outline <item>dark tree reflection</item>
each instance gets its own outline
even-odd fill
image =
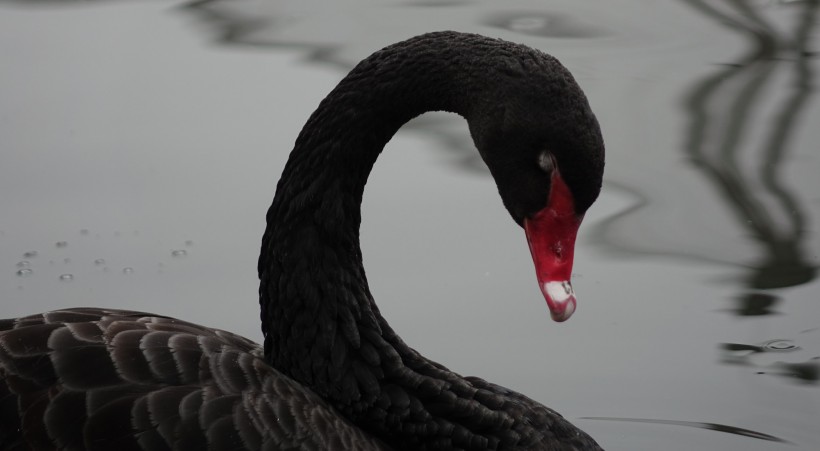
[[[736,297],[737,307],[731,311],[740,316],[772,315],[780,298],[765,291],[808,283],[816,277],[817,267],[808,260],[805,244],[807,236],[807,216],[799,195],[786,182],[783,171],[793,144],[791,140],[814,90],[811,60],[815,55],[808,46],[817,18],[818,0],[792,2],[794,24],[792,30],[780,31],[754,3],[730,0],[719,2],[683,0],[702,14],[746,37],[749,49],[736,60],[696,83],[688,94],[686,104],[690,119],[685,150],[692,162],[715,188],[733,214],[741,232],[760,247],[762,258],[746,264],[748,270],[744,279],[744,292]],[[818,360],[814,358],[804,362],[763,366],[755,363],[755,357],[764,353],[793,351],[795,346],[778,347],[771,344],[789,342],[785,340],[773,340],[763,344],[726,343],[720,346],[723,363],[756,367],[760,374],[772,374],[803,383],[814,384],[818,383]],[[765,96],[764,91],[777,86],[778,97]],[[768,119],[759,119],[765,113]]]
[[[721,3],[684,0],[705,15],[746,36],[751,48],[738,59],[696,84],[690,93],[686,104],[691,120],[685,150],[693,162],[714,186],[736,218],[743,233],[758,244],[764,256],[760,261],[750,263],[746,283],[750,289],[767,289],[787,287],[809,282],[816,277],[816,267],[809,263],[804,254],[803,245],[806,234],[806,216],[797,196],[783,181],[783,167],[790,151],[790,140],[801,113],[813,93],[811,59],[813,55],[807,47],[816,18],[817,0],[807,1],[791,7],[801,9],[793,15],[798,22],[793,33],[779,32],[750,2],[724,1],[725,10],[716,8]],[[754,120],[772,106],[765,103],[763,91],[781,81],[784,74],[788,76],[788,86],[776,100],[774,120]],[[753,152],[757,161],[749,165],[748,158]],[[753,136],[763,138],[752,142],[748,138]]]

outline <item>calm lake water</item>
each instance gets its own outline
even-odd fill
[[[0,317],[80,305],[131,308],[180,317],[259,339],[255,265],[267,207],[293,141],[310,112],[355,62],[387,44],[427,31],[453,28],[523,42],[557,56],[577,76],[602,124],[608,152],[605,192],[586,218],[579,237],[574,278],[580,309],[568,323],[553,324],[538,290],[523,232],[509,219],[459,117],[443,114],[427,114],[400,130],[376,166],[365,194],[362,240],[371,288],[384,314],[412,347],[455,370],[514,388],[560,411],[610,450],[820,450],[820,283],[817,279],[820,221],[820,108],[816,94],[820,25],[817,1],[614,0],[610,1],[346,1],[56,2],[0,0],[0,212]]]

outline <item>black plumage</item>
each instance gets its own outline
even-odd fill
[[[576,215],[580,218],[600,192],[605,152],[599,128],[584,95],[567,70],[554,58],[524,46],[470,34],[444,32],[421,35],[386,48],[365,59],[325,98],[299,135],[270,207],[259,261],[261,320],[265,337],[264,348],[234,334],[152,314],[88,308],[70,309],[0,321],[0,444],[3,449],[231,450],[316,449],[495,449],[600,450],[595,441],[550,409],[518,393],[477,378],[460,376],[420,355],[400,339],[381,316],[369,292],[359,246],[360,203],[367,176],[384,145],[405,122],[428,110],[452,111],[466,117],[474,142],[494,177],[505,206],[518,224],[543,209],[551,191],[551,175],[538,162],[547,151],[569,187]]]
[[[259,345],[231,333],[147,313],[77,307],[0,322],[0,443],[4,450],[28,449],[103,450],[169,450],[388,449],[351,424],[320,398],[266,363]]]

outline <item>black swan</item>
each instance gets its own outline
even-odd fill
[[[575,234],[584,214],[600,192],[604,162],[604,147],[598,123],[574,78],[555,58],[524,46],[471,34],[441,32],[422,35],[384,48],[359,63],[325,99],[304,127],[286,164],[268,215],[259,262],[261,316],[265,347],[230,333],[148,313],[91,308],[73,308],[0,321],[0,449],[83,450],[471,449],[596,450],[597,443],[554,411],[518,393],[474,377],[463,377],[420,355],[401,340],[381,316],[368,289],[359,243],[360,207],[364,185],[378,155],[395,132],[410,119],[432,109],[454,112],[466,118],[475,144],[495,180],[502,200],[513,219],[526,230],[540,286],[555,320],[565,321],[575,309],[575,297],[569,284]]]

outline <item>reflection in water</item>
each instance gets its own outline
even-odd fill
[[[317,26],[309,22],[316,19],[309,13],[310,6],[288,6],[249,0],[227,2],[223,0],[196,0],[183,5],[181,9],[196,16],[216,32],[216,38],[221,44],[297,50],[304,52],[306,61],[338,69],[340,74],[349,72],[362,56],[377,48],[404,37],[430,30],[422,29],[412,31],[390,28],[398,37],[385,37],[369,29],[366,36],[348,37],[343,44],[339,42],[337,33],[328,38],[321,33],[308,31],[317,27],[322,28],[334,26],[336,21],[344,21],[343,17],[352,13],[344,10],[334,17],[326,14]],[[425,115],[407,124],[401,131],[423,131],[426,137],[437,139],[442,143],[439,147],[451,153],[453,163],[461,169],[487,176],[488,171],[473,147],[472,141],[461,128],[457,128],[458,121],[446,117]],[[466,1],[405,1],[382,3],[380,7],[398,6],[419,9],[426,8],[431,9],[431,14],[441,14],[440,9],[455,8],[460,12]],[[345,4],[353,11],[360,11],[350,6],[356,1],[346,0]],[[368,50],[355,49],[356,44],[367,44]],[[418,22],[403,21],[402,25],[417,26]],[[304,20],[303,30],[294,25]],[[357,39],[365,39],[365,43],[353,42]],[[328,5],[316,7],[327,11]]]
[[[685,150],[693,163],[712,184],[734,216],[742,234],[755,241],[763,257],[746,265],[749,269],[744,283],[750,291],[738,295],[735,313],[740,316],[761,316],[775,313],[773,308],[780,300],[777,296],[760,291],[807,284],[816,277],[817,268],[807,260],[805,245],[807,227],[805,210],[794,191],[783,180],[784,166],[794,128],[813,92],[811,59],[808,43],[815,24],[818,1],[813,0],[794,5],[796,24],[791,32],[780,32],[764,15],[759,6],[746,2],[726,1],[722,10],[720,3],[697,0],[683,0],[706,16],[746,36],[750,49],[737,60],[695,84],[686,103],[691,119]],[[760,353],[792,351],[800,349],[785,340],[772,340],[761,345],[725,344],[721,346],[724,363],[754,365],[751,358]],[[776,363],[774,374],[808,383],[818,383],[818,361],[814,358],[802,363]],[[789,86],[780,89],[784,94],[774,98],[775,105],[768,105],[764,90],[785,80]],[[757,118],[773,108],[775,113],[771,120]],[[751,148],[760,142],[760,150]]]
[[[758,345],[754,345],[731,343],[726,343],[721,346],[724,352],[723,358],[725,363],[738,364],[748,364],[749,358],[759,353],[774,352],[791,352],[801,349],[790,340],[776,339]]]
[[[477,7],[475,2],[464,0],[421,0],[383,1],[377,5],[359,0],[340,0],[332,4],[310,0],[299,2],[273,2],[262,0],[195,0],[185,4],[180,8],[197,16],[217,33],[216,39],[222,44],[299,50],[305,52],[307,61],[333,67],[344,73],[348,72],[361,57],[380,47],[416,34],[432,31],[430,23],[438,23],[443,18],[452,17],[456,28],[469,32],[473,21],[492,27],[509,31],[516,35],[557,38],[598,38],[608,34],[604,29],[581,19],[580,15],[569,12],[556,13],[534,10],[523,12],[492,8],[487,14],[485,7]],[[425,136],[439,140],[439,148],[452,154],[449,161],[462,170],[483,175],[489,175],[485,165],[474,150],[473,142],[463,129],[463,121],[441,115],[425,115],[410,122],[401,131],[423,131]],[[354,22],[353,31],[344,31],[349,25],[346,21]],[[368,19],[378,27],[367,27]],[[339,35],[345,36],[344,42],[339,41]],[[377,18],[366,19],[370,13]],[[395,21],[397,15],[407,16]],[[475,6],[470,10],[465,9],[467,5]],[[327,33],[326,29],[333,29],[334,33]]]
[[[696,84],[689,95],[687,105],[691,118],[686,150],[692,161],[712,183],[734,213],[738,224],[745,234],[757,243],[764,256],[759,262],[751,262],[746,284],[750,289],[769,289],[793,286],[809,282],[815,278],[817,268],[806,261],[803,250],[806,227],[804,209],[793,192],[782,180],[783,164],[789,148],[789,139],[804,107],[812,94],[810,56],[807,45],[813,27],[818,1],[810,1],[801,3],[793,36],[781,35],[752,3],[727,1],[730,11],[721,11],[712,4],[697,0],[684,0],[704,14],[747,36],[752,45],[747,54]],[[781,75],[790,76],[789,88],[782,91],[787,94],[775,99],[777,112],[773,120],[756,120],[755,115],[762,115],[770,105],[765,104],[764,90],[778,82]],[[749,143],[753,139],[763,146],[758,155]],[[765,124],[771,124],[760,136],[754,128]]]
[[[772,308],[781,300],[778,297],[767,293],[757,292],[750,292],[743,294],[736,299],[737,303],[737,308],[733,310],[736,315],[741,316],[764,316],[776,313]]]
[[[533,9],[525,12],[490,8],[471,0],[386,0],[376,4],[363,0],[338,0],[332,3],[319,0],[283,1],[261,0],[194,0],[180,4],[177,10],[196,16],[220,44],[238,46],[296,50],[305,52],[305,60],[338,69],[340,74],[349,72],[361,57],[380,47],[417,34],[432,31],[430,23],[438,23],[442,17],[453,17],[457,28],[474,27],[473,22],[508,31],[517,35],[556,38],[599,38],[609,33],[604,29],[581,19],[581,15],[568,12],[554,13]],[[451,153],[450,161],[460,169],[483,175],[489,174],[479,155],[473,149],[472,140],[464,133],[462,120],[440,116],[424,116],[406,125],[402,131],[423,131],[425,136],[440,140],[439,148]],[[51,4],[56,3],[86,4],[94,0],[0,0],[0,2],[22,5],[33,3]],[[379,17],[363,19],[374,12]],[[408,17],[408,11],[414,11],[413,20]],[[99,3],[110,3],[110,0],[95,0]],[[368,20],[380,26],[367,26]],[[475,7],[468,11],[465,6]]]
[[[785,443],[791,443],[786,440],[767,434],[747,429],[714,423],[668,420],[632,418],[606,417],[581,417],[585,419],[627,422],[645,423],[650,424],[660,424],[691,427],[716,431],[769,441]]]
[[[736,298],[741,305],[733,310],[741,315],[771,313],[778,301],[772,294],[761,291],[802,285],[814,281],[818,272],[808,247],[808,209],[802,197],[813,193],[799,193],[783,174],[796,166],[786,164],[803,115],[814,94],[812,59],[817,55],[808,48],[817,22],[817,0],[784,4],[725,1],[680,0],[702,15],[745,38],[750,48],[734,61],[720,66],[716,71],[694,82],[685,95],[684,103],[688,119],[683,150],[687,159],[709,183],[717,195],[701,202],[720,201],[719,211],[729,213],[734,220],[730,239],[742,239],[756,250],[758,257],[736,258],[720,241],[721,237],[711,231],[700,231],[673,246],[655,245],[644,237],[636,238],[622,232],[649,220],[637,213],[645,207],[650,199],[641,193],[624,187],[639,203],[607,220],[596,232],[597,239],[605,245],[629,252],[670,256],[728,266],[744,268],[744,294]],[[705,219],[697,216],[715,212],[705,209],[692,211],[686,218],[690,225]],[[784,22],[783,11],[791,12],[792,21],[781,32],[774,24]],[[678,199],[692,197],[681,193]]]
[[[820,380],[820,357],[815,357],[807,361],[796,363],[792,363],[778,362],[776,366],[777,371],[775,374],[785,377],[800,383],[811,384],[817,384]]]
[[[803,350],[795,341],[788,339],[774,339],[755,345],[736,343],[725,343],[720,346],[721,362],[725,364],[744,366],[754,368],[758,374],[767,374],[785,378],[791,381],[803,384],[820,384],[820,357],[811,357],[804,361],[792,362],[777,361],[768,363],[764,360],[766,356],[778,354],[785,355]],[[817,329],[800,332],[804,334],[818,331]]]
[[[555,13],[540,11],[518,12],[497,12],[485,21],[487,25],[498,28],[507,29],[521,34],[555,38],[591,38],[600,37],[606,34],[601,30],[582,22],[570,15],[563,13]]]

